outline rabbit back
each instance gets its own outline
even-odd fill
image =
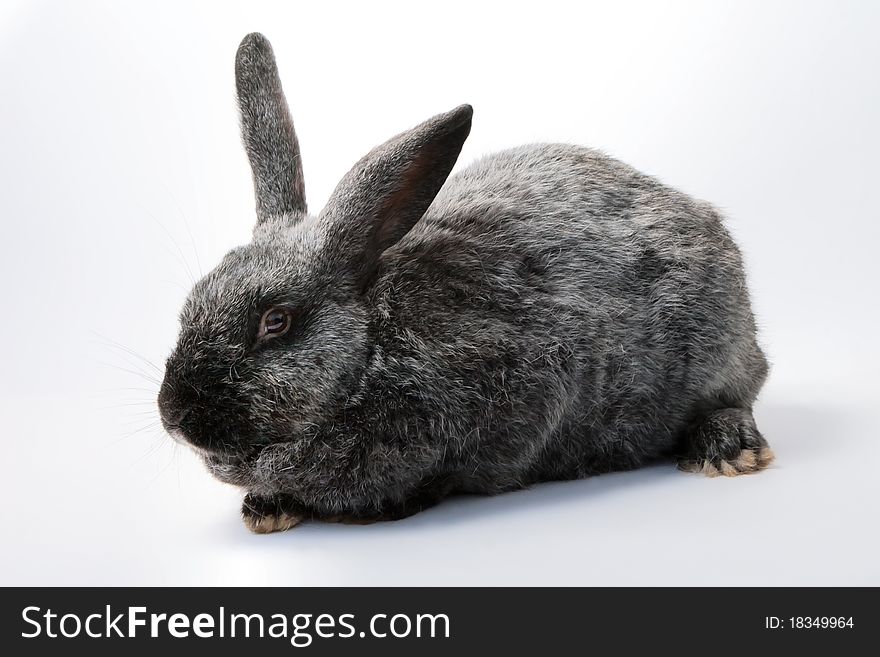
[[[740,253],[715,209],[596,151],[573,145],[529,145],[486,157],[451,177],[422,219],[407,236],[385,254],[385,273],[376,286],[375,301],[385,324],[384,355],[401,367],[384,370],[393,388],[386,393],[416,399],[428,424],[441,425],[422,430],[445,441],[442,468],[459,479],[457,488],[484,492],[515,488],[530,481],[576,477],[634,467],[673,451],[687,423],[705,408],[752,404],[766,374],[766,362],[757,344]]]

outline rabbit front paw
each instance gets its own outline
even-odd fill
[[[283,497],[265,497],[249,493],[245,496],[242,506],[242,516],[244,523],[248,529],[257,534],[264,534],[289,530],[301,522],[308,516],[296,504]]]

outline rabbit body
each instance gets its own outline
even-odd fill
[[[454,492],[500,493],[537,483],[635,468],[664,457],[678,457],[683,468],[714,474],[737,474],[761,469],[773,458],[750,413],[768,366],[758,345],[740,254],[716,210],[592,149],[562,144],[529,145],[487,156],[446,179],[470,125],[470,109],[460,109],[390,141],[356,165],[319,218],[307,216],[303,199],[292,201],[295,211],[270,211],[255,231],[254,243],[233,254],[192,293],[178,348],[169,361],[163,409],[179,408],[183,377],[193,386],[195,363],[211,359],[247,369],[246,347],[210,352],[221,321],[235,322],[233,285],[271,289],[252,262],[278,263],[281,279],[308,279],[312,320],[304,321],[295,349],[253,368],[254,376],[287,378],[268,399],[230,393],[214,378],[207,386],[262,429],[226,448],[199,448],[212,473],[247,490],[244,519],[255,532],[284,529],[307,517],[373,520],[407,516]],[[337,257],[352,239],[351,216],[391,216],[353,249],[355,256]],[[394,222],[413,202],[417,206],[403,228]],[[358,274],[339,275],[339,262],[373,263],[348,268]],[[195,307],[215,317],[201,330]],[[404,183],[384,183],[399,166]],[[261,185],[254,165],[259,210]],[[293,192],[302,195],[300,175]],[[215,377],[232,377],[218,368]]]
[[[766,375],[766,361],[757,345],[739,253],[715,211],[596,151],[565,145],[532,145],[489,156],[451,177],[425,215],[404,239],[383,254],[383,272],[368,295],[374,344],[356,391],[335,417],[296,442],[275,444],[236,471],[237,481],[259,496],[290,495],[314,514],[393,515],[411,503],[419,507],[450,491],[497,493],[541,481],[574,478],[634,467],[680,451],[688,424],[714,408],[750,407]]]

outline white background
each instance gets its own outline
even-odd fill
[[[0,584],[772,584],[880,584],[877,301],[880,5],[873,2],[710,2],[370,3],[4,2],[0,9],[0,210],[2,489]],[[153,405],[158,372],[127,349],[160,367],[176,336],[176,314],[194,277],[210,269],[227,249],[248,239],[254,214],[250,176],[238,136],[232,65],[239,39],[255,29],[271,38],[301,140],[310,205],[316,212],[346,169],[376,142],[464,101],[476,107],[473,129],[460,161],[522,142],[561,140],[596,146],[724,210],[746,256],[763,343],[774,367],[755,414],[779,459],[772,469],[754,477],[710,479],[678,472],[670,465],[576,482],[550,484],[494,498],[459,498],[407,520],[364,527],[310,524],[276,536],[250,536],[238,519],[239,492],[212,480],[192,455],[162,435]]]

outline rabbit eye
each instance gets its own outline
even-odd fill
[[[258,333],[258,338],[271,338],[278,337],[285,334],[289,330],[292,323],[292,314],[288,309],[280,308],[271,308],[263,314]]]

